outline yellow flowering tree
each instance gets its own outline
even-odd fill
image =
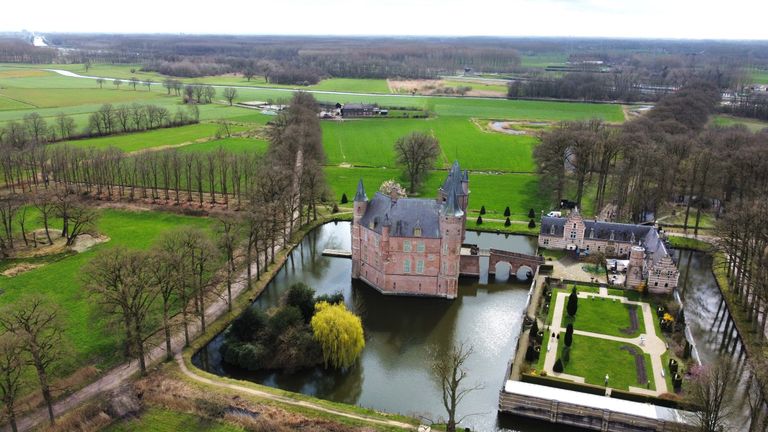
[[[332,304],[323,301],[316,304],[316,312],[310,322],[315,339],[319,342],[322,348],[325,366],[331,365],[336,368],[345,368],[351,366],[357,360],[365,345],[361,319],[347,309],[343,303],[337,304]]]

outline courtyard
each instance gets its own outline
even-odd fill
[[[541,345],[541,352],[536,367],[540,374],[558,379],[606,387],[607,394],[613,389],[651,396],[659,396],[673,391],[671,378],[664,368],[669,357],[667,345],[661,334],[654,309],[649,303],[642,300],[637,292],[587,286],[577,286],[577,312],[573,317],[568,314],[567,305],[573,286],[568,284],[565,288],[554,288],[549,302],[545,324],[541,329],[544,333]],[[573,326],[571,347],[566,347],[565,341],[568,324]],[[562,367],[560,372],[556,366],[558,359]]]

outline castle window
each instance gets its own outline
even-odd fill
[[[658,286],[658,282],[656,282],[655,281],[654,286]]]
[[[544,239],[544,245],[548,245],[549,243],[549,239]]]
[[[550,231],[549,229],[550,235],[554,235],[555,233],[555,228],[554,224],[552,225],[550,225]]]
[[[448,245],[445,243],[443,243],[442,248],[442,253],[443,255],[447,255],[448,251]]]
[[[576,229],[576,223],[573,224],[573,229]]]
[[[594,238],[594,228],[592,228],[591,227],[590,232],[589,238],[592,239]]]
[[[422,235],[422,229],[419,227],[415,228],[413,233],[414,237],[421,237]]]
[[[416,272],[419,273],[423,273],[424,271],[424,261],[422,260],[417,260],[416,265]]]
[[[586,250],[589,251],[590,249],[590,245],[586,245]]]
[[[615,240],[615,234],[613,230],[610,233],[610,239],[611,241]]]
[[[421,242],[417,242],[416,248],[417,252],[424,252],[425,250],[425,245],[423,241],[419,241]]]
[[[664,286],[666,289],[668,287],[668,283],[665,283]]]
[[[598,252],[601,251],[601,246],[598,246]]]
[[[410,273],[411,271],[411,263],[410,259],[405,259],[404,262],[404,273]]]
[[[570,234],[570,238],[572,239],[576,239],[577,235],[576,231],[572,231]]]
[[[405,240],[403,243],[403,251],[406,252],[411,252],[411,243],[409,240]]]

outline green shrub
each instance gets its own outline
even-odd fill
[[[535,223],[534,219],[530,219],[528,226],[528,228],[532,229],[536,227],[536,223]]]
[[[478,216],[476,223],[477,225],[481,225],[483,222],[482,216]]]
[[[504,226],[507,227],[511,226],[511,222],[509,217],[507,217],[505,221]]]
[[[256,340],[259,334],[266,326],[267,318],[263,311],[256,307],[249,307],[236,319],[234,320],[230,329],[230,334],[239,341],[248,342]]]
[[[268,327],[271,340],[275,340],[289,328],[294,326],[303,325],[304,321],[301,311],[297,308],[293,306],[285,306],[280,308],[269,318]]]
[[[535,212],[533,208],[531,208],[528,213],[529,220],[530,219],[534,219],[536,216]]]
[[[511,216],[511,212],[509,207],[508,205],[505,209],[504,214],[505,217],[507,217]]]
[[[319,296],[315,297],[315,304],[322,302],[326,302],[330,304],[338,304],[344,302],[344,294],[338,291],[332,294],[326,294]]]
[[[480,211],[480,215],[484,215],[486,214],[486,210],[484,206],[485,205],[482,205]]]
[[[559,357],[553,367],[553,371],[557,373],[562,373],[564,369],[562,361]]]
[[[301,282],[299,282],[290,287],[286,296],[286,305],[295,307],[300,311],[305,323],[309,323],[314,313],[315,303],[314,296],[315,292],[312,288]]]
[[[343,193],[341,199],[340,203],[343,204],[347,204],[348,202],[348,198],[345,193]]]

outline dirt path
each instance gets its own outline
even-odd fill
[[[175,358],[180,369],[186,376],[196,381],[213,386],[233,390],[262,398],[268,399],[282,403],[323,412],[352,419],[383,425],[397,427],[408,430],[413,430],[417,428],[413,425],[393,420],[384,420],[371,417],[328,408],[311,402],[274,394],[239,385],[220,382],[201,376],[188,369],[181,354],[176,354]]]

